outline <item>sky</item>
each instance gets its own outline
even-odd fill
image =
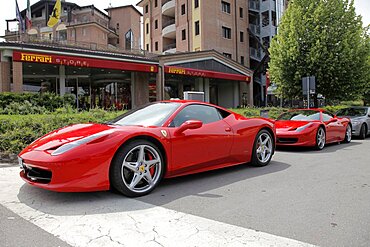
[[[81,6],[94,4],[98,9],[103,10],[109,6],[110,4],[114,7],[131,4],[135,6],[140,0],[66,0],[69,2],[74,2]],[[5,34],[6,24],[5,19],[12,19],[16,17],[15,8],[15,0],[1,0],[0,11],[0,36],[3,36]],[[370,0],[355,0],[355,5],[357,14],[361,15],[364,25],[365,26],[370,24]],[[27,0],[18,0],[18,4],[20,9],[21,10],[25,9],[27,4]],[[30,0],[31,5],[39,1],[37,0]],[[16,27],[10,27],[11,29]],[[215,1],[213,0],[207,0],[210,1]]]

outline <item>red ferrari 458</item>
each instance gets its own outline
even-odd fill
[[[351,136],[352,132],[350,120],[346,118],[338,118],[334,115],[322,109],[298,109],[289,111],[280,115],[275,123],[277,139],[277,146],[310,146],[315,147],[319,150],[323,149],[326,143],[340,142],[343,141],[347,143],[351,142]]]
[[[220,107],[206,103],[190,101],[164,101],[149,104],[143,107],[129,112],[106,124],[75,124],[52,132],[38,139],[22,151],[19,155],[19,161],[22,168],[20,175],[28,183],[35,186],[51,190],[65,192],[73,192],[107,190],[112,188],[129,197],[146,195],[156,187],[163,177],[167,178],[189,174],[251,162],[254,166],[266,166],[270,161],[275,149],[275,129],[273,121],[265,119],[249,119]]]

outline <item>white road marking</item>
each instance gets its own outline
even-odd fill
[[[0,203],[25,219],[73,246],[188,246],[308,246],[314,246],[299,241],[240,227],[171,210],[107,192],[91,193],[61,193],[51,192],[33,187],[26,184],[19,178],[19,168],[0,168]]]

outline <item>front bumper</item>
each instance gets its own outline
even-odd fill
[[[353,124],[352,122],[352,135],[355,136],[360,136],[360,133],[362,124],[361,122],[357,124]]]
[[[30,151],[21,155],[20,160],[21,170],[20,175],[23,180],[29,184],[37,187],[49,190],[61,192],[81,192],[107,190],[109,189],[109,170],[110,160],[106,157],[95,158],[91,157],[84,160],[80,158],[70,159],[52,156],[47,151]]]
[[[315,131],[308,131],[310,132],[305,131],[299,132],[293,131],[281,130],[277,129],[276,131],[276,135],[277,139],[276,144],[278,146],[315,146],[316,135]]]

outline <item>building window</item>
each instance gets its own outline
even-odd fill
[[[194,0],[194,8],[198,8],[199,6],[199,0]]]
[[[182,4],[181,7],[181,15],[184,15],[186,13],[185,4]]]
[[[155,29],[158,29],[158,20],[155,20]]]
[[[230,53],[229,53],[223,53],[224,56],[230,58],[231,60],[232,56]]]
[[[195,24],[195,35],[199,35],[200,33],[200,28],[199,21],[196,21]]]
[[[71,37],[74,38],[75,38],[76,31],[77,30],[73,29],[71,31]]]
[[[86,36],[86,29],[84,28],[83,27],[82,32],[83,36]]]
[[[229,14],[231,13],[231,7],[230,3],[223,1],[221,1],[222,7],[222,11]]]
[[[119,30],[119,23],[116,23],[116,30]]]
[[[131,50],[133,48],[133,44],[134,38],[132,30],[130,29],[125,35],[125,49],[127,50]]]
[[[240,31],[240,42],[244,42],[244,32]]]
[[[186,40],[186,31],[184,28],[182,31],[182,40]]]
[[[149,6],[147,4],[145,7],[145,13],[148,13]]]
[[[240,61],[241,64],[244,65],[245,65],[245,63],[244,56],[241,56]]]
[[[159,6],[158,5],[158,0],[155,0],[154,3],[155,7]]]
[[[225,27],[223,25],[222,29],[222,33],[223,37],[227,39],[231,39],[231,28]]]
[[[158,42],[155,42],[155,51],[158,51]]]
[[[146,50],[149,51],[149,44],[146,44]]]
[[[146,23],[146,34],[149,34],[149,23]]]
[[[243,7],[242,9],[240,6],[239,11],[240,18],[243,18],[244,16]]]

